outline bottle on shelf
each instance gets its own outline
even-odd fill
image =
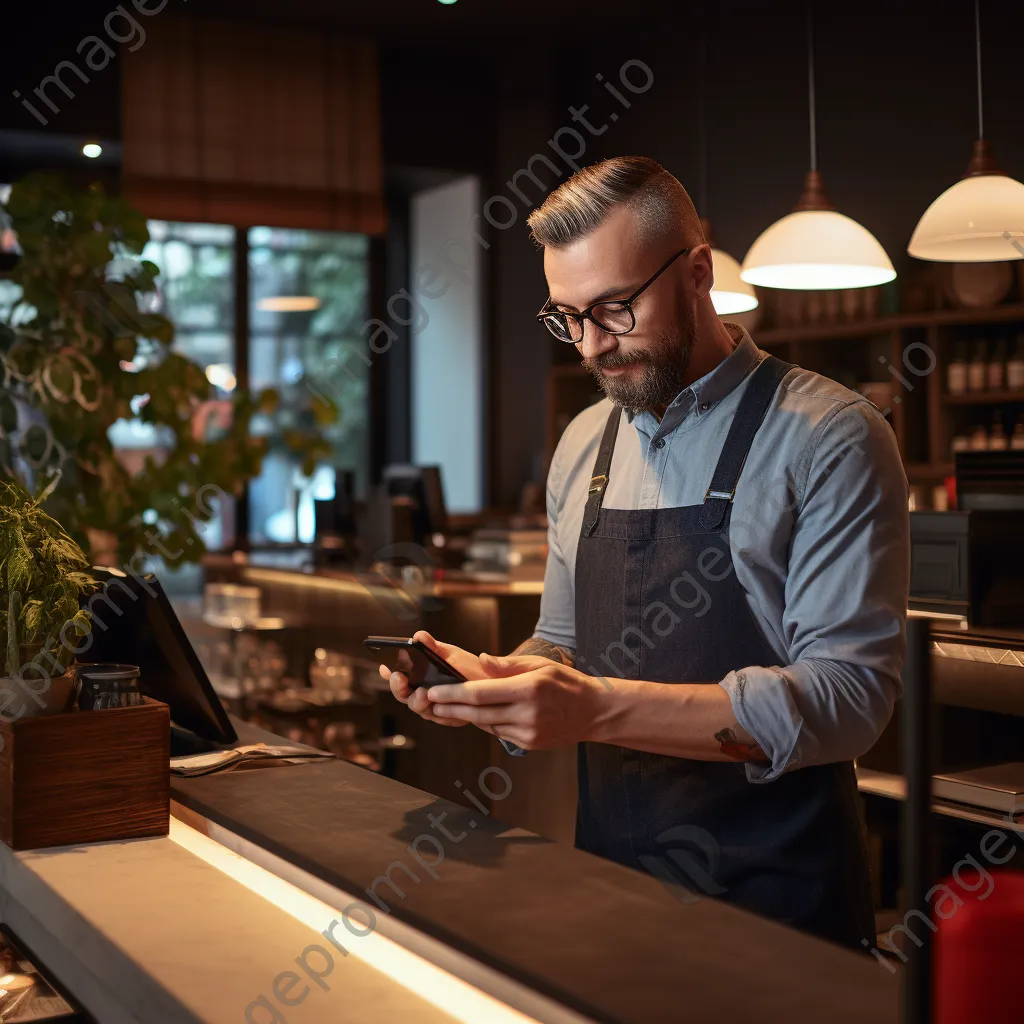
[[[967,389],[967,359],[968,351],[966,343],[961,342],[957,344],[954,357],[947,367],[947,387],[949,394],[956,395],[964,394]]]
[[[1009,391],[1024,391],[1024,334],[1019,334],[1017,338],[1014,353],[1008,360],[1006,366],[1006,386]]]
[[[1020,414],[1017,418],[1009,444],[1010,449],[1015,450],[1024,450],[1024,414]]]
[[[1002,414],[998,409],[993,416],[993,424],[988,437],[988,450],[993,451],[1006,450],[1008,447],[1008,439],[1003,425]]]
[[[967,369],[967,389],[971,392],[983,392],[986,386],[988,361],[985,341],[979,338],[975,343],[972,357]]]
[[[953,436],[951,444],[951,450],[955,457],[955,452],[971,450],[971,439],[965,434]]]
[[[987,367],[987,390],[994,392],[1004,390],[1005,375],[1006,345],[1004,340],[998,339],[994,346]]]
[[[984,451],[988,449],[988,436],[985,427],[979,424],[972,427],[970,437],[969,450],[976,451]]]

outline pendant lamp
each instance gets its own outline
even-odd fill
[[[885,251],[872,234],[854,220],[836,211],[825,192],[817,161],[812,11],[810,0],[807,5],[808,71],[810,142],[810,169],[806,176],[803,191],[793,212],[773,224],[757,238],[745,257],[741,270],[741,280],[759,286],[792,290],[848,289],[881,285],[896,278],[896,273]]]
[[[756,308],[759,304],[753,286],[741,279],[739,262],[727,252],[718,248],[710,221],[702,216],[700,220],[705,240],[711,247],[714,275],[714,285],[710,294],[716,313],[720,316],[747,312]]]
[[[293,288],[258,299],[256,305],[257,309],[265,312],[288,313],[313,312],[319,308],[321,304],[320,299],[310,293],[304,264],[300,263]],[[276,284],[282,284],[279,278]]]
[[[975,19],[978,125],[978,138],[974,145],[973,155],[963,178],[940,195],[927,209],[917,225],[908,246],[908,254],[921,259],[939,262],[991,262],[1024,259],[1024,184],[1006,175],[998,168],[984,136],[983,125],[981,46],[979,0],[975,0]]]
[[[753,286],[740,279],[740,265],[734,257],[717,247],[710,221],[702,215],[700,221],[705,240],[711,247],[714,281],[710,294],[715,311],[719,316],[740,314],[757,308],[758,302]],[[698,39],[698,83],[699,101],[698,105],[699,127],[699,208],[702,214],[707,211],[707,153],[705,85],[706,65],[706,40],[702,29]]]

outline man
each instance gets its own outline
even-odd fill
[[[560,186],[528,220],[542,249],[550,296],[538,317],[560,339],[574,344],[608,398],[577,416],[560,440],[548,477],[549,553],[539,620],[534,635],[508,658],[471,654],[418,633],[471,681],[411,692],[400,673],[390,676],[393,693],[426,719],[452,726],[472,723],[528,750],[579,743],[577,846],[629,866],[658,873],[663,842],[684,835],[707,854],[707,891],[757,912],[860,949],[874,932],[853,758],[869,750],[885,726],[899,691],[909,574],[908,488],[893,434],[874,406],[829,379],[765,356],[742,327],[720,321],[710,300],[714,267],[696,213],[681,183],[651,159],[621,157],[583,169]]]

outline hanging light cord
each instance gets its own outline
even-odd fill
[[[806,8],[807,16],[808,75],[810,143],[810,170],[817,171],[816,109],[815,104],[814,47],[812,0],[807,0]]]
[[[980,0],[975,0],[975,23],[976,45],[977,91],[978,115],[978,123],[979,127],[978,134],[979,139],[984,139],[983,122],[982,79],[982,67],[980,21]]]
[[[707,204],[707,155],[705,82],[706,70],[706,43],[705,34],[703,28],[699,32],[697,44],[698,102],[698,133],[699,155],[698,190],[699,216],[708,217]]]

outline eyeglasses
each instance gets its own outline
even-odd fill
[[[551,301],[550,297],[536,316],[559,341],[576,344],[582,341],[584,334],[584,320],[591,320],[600,330],[613,335],[629,334],[637,326],[632,304],[678,257],[690,252],[691,248],[685,248],[676,253],[627,299],[598,302],[580,312],[565,312],[549,308]]]

